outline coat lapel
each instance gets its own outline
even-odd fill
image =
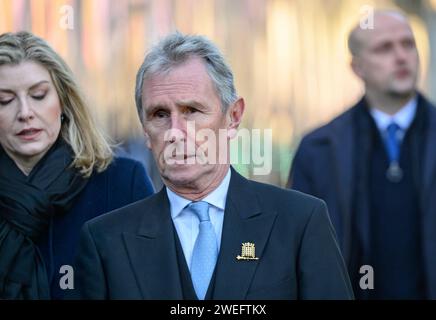
[[[146,207],[143,208],[144,216],[138,230],[137,234],[132,234],[124,233],[123,235],[130,262],[144,299],[183,299],[180,279],[180,275],[178,267],[173,226],[169,206],[169,202],[167,197],[165,187],[154,197],[153,202],[148,202]]]
[[[331,154],[334,173],[333,176],[337,179],[333,183],[337,194],[338,204],[341,215],[342,227],[342,237],[343,237],[341,245],[345,261],[349,261],[350,257],[351,244],[352,198],[354,169],[353,148],[354,142],[353,144],[354,135],[352,121],[352,112],[348,112],[347,118],[337,123],[330,135],[329,139],[332,147],[332,154]]]
[[[272,229],[276,216],[275,212],[262,212],[261,208],[258,201],[258,195],[253,191],[249,181],[242,177],[232,167],[232,174],[228,192],[224,217],[221,247],[216,268],[215,280],[214,299],[245,299],[257,266],[262,259],[265,247]],[[241,247],[243,242],[250,242],[255,244],[256,256],[260,260],[237,260],[236,257],[241,254]]]
[[[435,187],[436,171],[436,149],[435,145],[436,137],[436,111],[434,107],[428,103],[420,95],[420,102],[428,111],[428,121],[425,152],[423,165],[422,188],[420,193],[421,197],[423,236],[423,246],[425,261],[425,265],[427,273],[428,289],[429,298],[436,299],[436,257],[435,253],[436,241],[436,236],[435,232],[436,224],[436,219],[434,203],[436,202],[430,198],[435,192],[431,189]]]
[[[423,193],[424,197],[430,193],[430,189],[435,178],[436,172],[436,149],[435,145],[436,137],[436,110],[433,106],[429,105],[421,98],[420,100],[423,104],[425,103],[429,114],[428,117],[428,134],[426,138],[426,151],[424,159],[424,164],[423,187]]]

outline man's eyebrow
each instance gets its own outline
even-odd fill
[[[160,109],[167,109],[164,105],[158,104],[156,105],[152,105],[147,107],[146,109],[146,113],[147,115],[151,114]]]
[[[197,101],[191,100],[186,100],[182,101],[179,101],[177,104],[180,106],[191,106],[196,108],[203,109],[204,107],[205,106],[201,103]]]
[[[46,80],[42,80],[37,83],[33,84],[29,89],[31,90],[37,87],[42,84],[48,83],[50,82]],[[7,93],[14,93],[14,91],[10,89],[0,88],[0,91]]]

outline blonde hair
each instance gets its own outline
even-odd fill
[[[61,136],[72,148],[74,155],[72,166],[78,169],[84,177],[89,177],[95,168],[98,172],[104,171],[113,160],[113,152],[111,147],[101,130],[97,127],[95,122],[75,80],[72,72],[63,59],[42,39],[28,32],[19,32],[17,33],[7,33],[0,35],[0,65],[11,64],[18,64],[24,61],[32,61],[40,64],[48,70],[60,100],[62,111],[66,118],[61,127]]]

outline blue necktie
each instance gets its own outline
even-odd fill
[[[399,139],[398,134],[401,129],[395,122],[390,123],[387,128],[387,133],[385,141],[385,144],[389,159],[390,164],[391,163],[399,163],[400,149],[400,143]]]
[[[199,300],[204,300],[215,266],[218,254],[218,247],[215,232],[208,213],[209,203],[202,201],[198,202],[192,202],[189,207],[198,217],[200,221],[199,228],[199,233],[196,240],[193,251],[191,263],[191,277],[195,291]]]

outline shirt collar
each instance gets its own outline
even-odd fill
[[[377,126],[380,131],[385,131],[390,123],[395,122],[402,130],[406,131],[410,126],[413,121],[417,108],[417,97],[415,96],[405,105],[396,113],[394,115],[390,115],[375,108],[371,108],[370,112],[375,121]]]
[[[224,211],[226,202],[227,194],[230,182],[231,175],[231,171],[229,167],[228,172],[217,188],[215,189],[204,198],[200,201],[204,201]],[[181,196],[176,193],[167,187],[166,188],[167,195],[170,203],[171,216],[174,220],[183,210],[192,201]]]

